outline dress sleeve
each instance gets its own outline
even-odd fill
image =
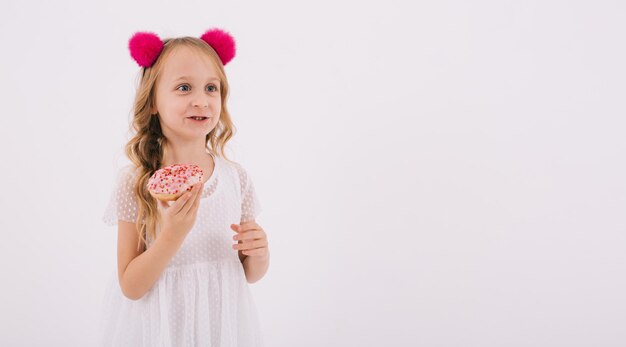
[[[105,223],[110,226],[116,226],[118,221],[121,220],[134,223],[137,217],[137,205],[133,191],[133,183],[132,166],[127,166],[121,169],[116,180],[114,188],[110,195],[109,202],[105,210],[102,220]]]
[[[237,165],[239,175],[239,179],[241,186],[242,197],[241,206],[241,211],[242,211],[240,223],[243,223],[248,221],[253,220],[259,215],[262,210],[262,207],[259,199],[256,193],[254,185],[249,174],[241,165]]]

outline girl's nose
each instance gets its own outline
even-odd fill
[[[209,97],[205,95],[199,94],[201,95],[195,95],[197,96],[193,99],[192,103],[194,107],[208,107],[209,103]]]
[[[205,99],[201,97],[196,99],[193,102],[193,106],[196,107],[208,107],[208,100]]]

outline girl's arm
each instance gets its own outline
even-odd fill
[[[182,244],[185,237],[177,237],[163,229],[149,249],[142,252],[137,250],[138,234],[134,223],[118,220],[118,277],[121,289],[124,295],[132,300],[137,300],[147,293],[160,276],[165,268]]]
[[[260,280],[266,273],[268,269],[269,265],[269,251],[265,256],[247,256],[244,260],[243,264],[247,282],[250,283],[254,283]]]

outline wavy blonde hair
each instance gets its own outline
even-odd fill
[[[136,174],[133,183],[134,196],[138,206],[138,215],[136,221],[136,226],[139,238],[137,250],[147,250],[147,236],[156,239],[156,227],[161,220],[156,200],[150,195],[146,187],[148,179],[161,167],[165,148],[167,141],[162,132],[159,117],[150,113],[156,103],[156,86],[165,63],[170,54],[178,47],[185,46],[194,49],[200,54],[204,54],[210,58],[217,69],[220,80],[221,108],[218,124],[206,137],[206,149],[215,155],[219,155],[229,161],[224,152],[225,146],[234,133],[235,128],[227,109],[226,101],[228,96],[229,87],[222,62],[217,54],[211,46],[201,39],[192,37],[183,37],[163,39],[164,46],[158,58],[152,66],[144,69],[138,85],[134,102],[133,117],[130,130],[133,136],[125,146],[126,155],[134,165]]]

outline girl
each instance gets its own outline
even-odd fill
[[[101,324],[101,346],[263,346],[256,309],[248,285],[263,277],[269,267],[269,253],[266,232],[254,221],[261,209],[251,178],[240,164],[228,160],[224,152],[225,143],[232,137],[234,126],[225,105],[229,87],[223,67],[235,56],[235,42],[228,32],[213,28],[199,38],[187,37],[162,40],[153,33],[136,33],[129,42],[131,55],[143,69],[134,104],[133,128],[136,134],[126,145],[126,153],[132,164],[121,169],[103,220],[110,225],[118,225],[117,278],[112,278],[104,300]],[[171,204],[154,200],[147,190],[147,181],[157,169],[177,163],[198,165],[204,172],[203,179],[189,192]]]

